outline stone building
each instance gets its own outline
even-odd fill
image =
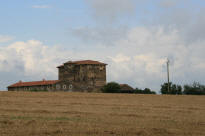
[[[19,82],[12,85],[8,86],[8,91],[18,91],[22,90],[27,91],[31,90],[36,91],[41,91],[45,90],[50,91],[69,91],[90,92],[98,92],[106,83],[106,66],[107,64],[96,61],[90,60],[84,60],[82,61],[69,61],[57,67],[58,69],[58,80],[46,80],[29,82],[25,82],[19,81]]]

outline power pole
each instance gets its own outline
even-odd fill
[[[167,73],[168,85],[168,94],[170,91],[170,87],[169,74],[169,64],[170,62],[168,58],[167,60]]]

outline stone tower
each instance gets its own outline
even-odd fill
[[[105,85],[106,83],[106,64],[96,61],[88,60],[85,60],[81,61],[69,61],[58,67],[57,66],[59,75],[58,74],[59,81],[56,85],[56,89],[59,90],[72,91],[76,91],[95,92],[100,91],[101,87]]]

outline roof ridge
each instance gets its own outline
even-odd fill
[[[94,64],[99,65],[108,65],[99,61],[93,60],[78,60],[76,61],[68,61],[59,66],[56,67],[58,68],[63,67],[65,63],[66,64],[75,64],[80,65],[83,64],[81,65],[85,64],[96,65]]]
[[[60,80],[43,80],[39,81],[36,81],[22,82],[23,81],[15,83],[7,87],[18,87],[31,86],[46,85],[54,84],[58,82]]]

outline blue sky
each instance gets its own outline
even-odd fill
[[[36,80],[40,80],[44,78],[51,79],[57,79],[57,71],[56,66],[68,60],[94,59],[108,63],[108,81],[116,81],[120,83],[127,83],[135,87],[143,88],[148,87],[154,90],[159,90],[160,86],[166,79],[166,71],[165,64],[167,56],[171,61],[171,78],[174,83],[182,84],[191,83],[194,81],[204,83],[205,69],[205,54],[202,52],[205,48],[205,29],[204,25],[205,21],[205,1],[201,0],[118,0],[77,0],[73,1],[63,0],[0,0],[0,82],[1,86],[0,89],[5,90],[8,85],[19,80],[27,81]]]
[[[57,44],[62,42],[66,43],[68,39],[69,41],[73,38],[69,39],[68,36],[69,28],[72,28],[78,26],[89,24],[89,18],[86,14],[86,8],[82,1],[63,1],[59,2],[59,1],[42,0],[28,1],[17,0],[13,1],[9,0],[7,1],[1,2],[0,7],[0,15],[1,17],[0,28],[3,34],[8,35],[14,35],[16,39],[22,40],[26,40],[31,38],[36,39],[42,40],[49,43]],[[81,19],[84,19],[82,24]],[[40,8],[41,6],[44,7],[46,8]]]
[[[70,33],[70,29],[78,27],[89,26],[94,26],[98,24],[92,16],[92,10],[90,10],[90,5],[84,0],[77,0],[73,1],[61,0],[60,2],[57,0],[7,0],[5,1],[1,1],[0,8],[0,15],[1,19],[0,24],[1,35],[12,35],[18,40],[27,40],[32,38],[40,40],[50,44],[66,44],[69,42],[79,42]],[[148,0],[144,2],[134,2],[137,8],[133,12],[134,15],[130,17],[126,17],[122,15],[118,21],[123,25],[132,26],[141,25],[145,25],[148,23],[146,21],[152,22],[156,19],[158,15],[163,14],[163,12],[169,12],[169,9],[167,7],[163,8],[159,8],[161,0]],[[205,2],[202,0],[189,0],[185,1],[183,0],[179,0],[174,8],[178,9],[179,8],[195,12],[201,8],[204,8]],[[120,23],[115,24],[120,26]]]

